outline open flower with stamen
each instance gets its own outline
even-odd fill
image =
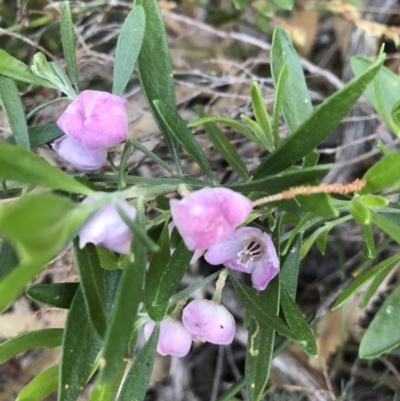
[[[220,242],[210,247],[205,254],[205,258],[207,262],[213,265],[217,265],[222,264],[235,270],[251,274],[252,283],[254,288],[258,290],[264,290],[272,279],[279,271],[279,259],[277,255],[275,247],[270,237],[259,229],[251,227],[242,227],[237,229],[231,237]]]
[[[180,200],[170,200],[172,220],[189,250],[203,250],[232,235],[236,227],[244,223],[252,209],[252,202],[246,197],[232,190],[225,188],[212,188],[206,187],[191,193]]]

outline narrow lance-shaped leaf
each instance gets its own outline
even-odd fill
[[[115,62],[113,74],[113,86],[112,93],[121,97],[132,75],[141,46],[145,31],[145,14],[142,6],[135,6],[127,16],[121,28],[117,43],[115,54]]]
[[[3,238],[0,244],[0,280],[9,274],[19,263],[19,259],[15,248],[10,241]]]
[[[137,62],[137,66],[142,89],[150,109],[167,143],[174,161],[181,172],[181,165],[178,144],[170,129],[164,122],[157,110],[153,102],[157,99],[162,99],[167,102],[174,108],[176,104],[176,99],[172,67],[165,28],[157,0],[135,0],[135,6],[142,6],[145,12],[146,20],[146,28],[141,48]]]
[[[62,350],[60,366],[60,372],[57,401],[75,401],[81,393],[89,378],[97,355],[100,349],[101,344],[91,324],[87,311],[82,291],[79,288],[76,293],[67,317],[62,344]]]
[[[261,400],[269,377],[274,346],[275,332],[272,327],[267,327],[260,325],[258,319],[253,317],[250,324],[245,365],[245,373],[247,394],[250,401],[256,401]],[[268,306],[272,313],[277,315],[279,310],[280,288],[279,277],[275,277],[269,284],[266,290],[258,293],[260,303]]]
[[[37,147],[48,143],[53,141],[58,138],[64,135],[63,131],[58,127],[56,123],[50,123],[32,127],[28,127],[28,131],[30,143],[32,149]],[[8,136],[4,141],[11,144],[16,144],[16,139],[14,134]]]
[[[122,361],[126,356],[130,339],[134,330],[134,324],[140,303],[143,299],[142,291],[147,259],[147,247],[135,238],[134,238],[131,245],[131,253],[126,260],[126,266],[119,284],[109,325],[105,336],[102,354],[103,367],[99,379],[100,383],[104,384],[109,382],[118,370]],[[145,225],[144,220],[143,208],[139,201],[136,222],[144,229]],[[129,304],[129,308],[125,307]]]
[[[74,239],[74,248],[80,280],[80,284],[84,297],[87,310],[91,323],[101,338],[103,338],[105,334],[107,326],[106,310],[105,293],[103,283],[102,271],[96,249],[93,244],[88,244],[81,250],[77,239]]]
[[[149,339],[135,360],[126,378],[120,394],[119,401],[143,401],[145,397],[154,363],[159,335],[159,326],[157,323]]]
[[[352,80],[342,88],[327,99],[318,107],[312,113],[293,134],[288,137],[274,152],[267,156],[254,172],[254,178],[257,179],[271,174],[275,174],[291,166],[315,148],[325,139],[344,118],[378,72],[384,60],[384,55],[380,55],[377,60],[360,75]]]
[[[296,132],[304,121],[309,117],[313,110],[303,71],[299,59],[287,33],[282,27],[277,26],[274,31],[271,49],[271,70],[275,88],[278,88],[278,82],[283,68],[287,65],[288,72],[288,76],[283,89],[282,106],[282,112],[289,131],[292,134]]]
[[[302,233],[296,235],[297,236],[283,260],[280,270],[280,275],[279,273],[281,283],[284,288],[288,293],[293,300],[295,299],[297,290],[298,271],[300,262],[300,255],[302,240]]]
[[[40,373],[29,382],[20,393],[15,401],[41,401],[46,397],[54,392],[57,388],[59,377],[59,365],[57,364],[47,369]]]
[[[17,86],[14,81],[10,78],[0,75],[0,103],[6,116],[17,144],[27,149],[30,149],[30,143],[27,125],[23,107]]]
[[[155,100],[154,104],[158,112],[164,123],[168,127],[175,137],[186,150],[204,172],[211,181],[215,183],[215,178],[207,159],[202,149],[196,140],[192,132],[187,127],[185,122],[181,118],[175,108],[165,101],[163,100]]]
[[[70,76],[73,84],[77,92],[79,92],[79,83],[78,70],[76,61],[75,48],[74,32],[72,19],[69,1],[65,1],[62,6],[61,11],[61,38],[64,55]]]
[[[33,185],[38,185],[49,188],[62,190],[75,193],[87,195],[93,194],[94,191],[80,183],[57,168],[52,166],[40,157],[24,148],[0,142],[0,179],[8,179],[18,181],[22,183]]]
[[[204,128],[209,138],[218,152],[227,162],[238,175],[244,180],[248,180],[248,172],[245,164],[230,141],[226,137],[219,129],[214,123],[205,123]],[[205,117],[205,113],[200,106],[196,106],[196,111],[199,117]]]
[[[53,348],[61,345],[61,342],[63,333],[63,329],[54,328],[50,329],[47,329],[31,331],[12,338],[1,343],[0,346],[0,364],[1,364],[18,355],[33,349],[48,348]]]
[[[28,66],[1,49],[0,50],[0,75],[19,81],[25,82],[31,84],[52,88],[57,88],[54,84],[47,80],[36,76]]]
[[[79,283],[72,282],[74,283],[65,283],[43,284],[34,284],[27,288],[25,292],[28,297],[36,302],[42,303],[53,307],[69,309],[76,292],[79,286]]]

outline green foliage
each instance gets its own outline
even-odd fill
[[[28,297],[33,300],[40,303],[54,307],[61,308],[69,309],[76,292],[79,287],[79,283],[56,283],[54,284],[34,284],[27,288],[25,292]]]

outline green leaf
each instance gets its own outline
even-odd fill
[[[225,186],[239,192],[256,191],[260,191],[272,194],[280,192],[291,187],[300,185],[311,181],[327,174],[331,170],[331,165],[322,165],[314,167],[302,169],[294,167],[283,172],[263,178],[242,183],[238,183],[227,185]]]
[[[261,400],[269,377],[274,346],[275,332],[272,328],[262,326],[256,318],[252,317],[250,323],[245,364],[245,373],[247,394],[250,401],[256,401]],[[279,302],[280,294],[279,277],[275,277],[269,284],[266,290],[259,293],[259,301],[268,307],[276,316],[279,310]]]
[[[302,234],[298,234],[293,244],[283,260],[279,273],[281,284],[291,297],[294,300],[296,296],[297,288],[298,273],[300,261],[300,253],[302,241]]]
[[[359,308],[363,308],[367,306],[367,305],[382,283],[389,273],[393,270],[393,266],[389,263],[385,268],[380,270],[374,277],[372,281],[369,285],[362,298],[359,305]]]
[[[274,30],[271,49],[271,72],[275,87],[278,88],[279,79],[281,72],[287,64],[288,74],[283,90],[282,109],[283,116],[290,134],[296,133],[301,125],[311,114],[313,110],[303,71],[297,54],[286,31],[282,27],[278,26]],[[293,1],[283,0],[282,3],[287,3],[293,7]]]
[[[0,74],[15,80],[25,82],[31,84],[52,88],[56,88],[56,86],[49,81],[45,79],[39,77],[34,74],[28,66],[1,49],[0,50]]]
[[[0,75],[0,103],[6,116],[17,144],[27,149],[30,149],[30,144],[27,125],[23,107],[17,86],[11,78],[5,77]]]
[[[389,200],[383,196],[368,194],[361,196],[361,199],[362,203],[368,207],[375,208],[381,208],[386,206],[389,204]]]
[[[377,76],[378,80],[377,84],[370,83],[365,90],[364,95],[383,119],[387,126],[398,136],[399,130],[395,124],[391,115],[391,112],[397,101],[399,100],[400,78],[386,67],[382,66]],[[373,64],[373,61],[361,56],[356,56],[351,58],[351,67],[356,77],[360,75]],[[377,95],[376,91],[379,87],[379,92]],[[380,95],[384,93],[384,97]]]
[[[15,248],[7,239],[2,239],[0,246],[0,281],[5,277],[19,264],[19,259]]]
[[[89,378],[98,353],[100,349],[101,344],[90,322],[82,290],[78,288],[70,308],[65,326],[62,344],[62,349],[60,367],[60,372],[57,401],[75,401],[81,393]]]
[[[282,67],[279,74],[278,79],[275,85],[276,90],[275,93],[275,98],[273,112],[273,122],[272,126],[273,130],[273,136],[276,146],[280,145],[281,141],[279,134],[279,115],[282,105],[284,99],[284,95],[286,83],[289,75],[288,65],[286,61]]]
[[[80,281],[80,286],[84,295],[85,303],[90,320],[93,326],[101,338],[103,338],[105,334],[107,326],[105,296],[105,292],[103,284],[102,270],[100,266],[100,262],[96,251],[96,247],[92,244],[88,244],[82,249],[80,249],[78,240],[74,239],[74,249]]]
[[[15,401],[40,401],[57,390],[57,386],[59,378],[59,366],[58,364],[51,367],[40,373],[29,382],[20,393]]]
[[[34,284],[27,288],[25,292],[28,297],[36,302],[42,303],[53,307],[69,309],[76,292],[79,286],[79,283],[72,282],[74,283],[65,283],[43,284]]]
[[[392,268],[400,261],[400,254],[397,254],[389,258],[376,265],[371,269],[360,276],[345,289],[332,306],[332,310],[334,310],[341,306],[344,303],[366,283],[382,271]]]
[[[327,99],[318,107],[313,112],[292,135],[285,139],[282,143],[276,150],[266,157],[256,170],[253,176],[256,179],[269,175],[278,173],[291,166],[310,152],[329,136],[329,135],[344,118],[378,72],[384,60],[384,56],[380,55],[374,63],[359,76],[355,78]]]
[[[398,100],[394,105],[391,112],[392,117],[393,121],[397,128],[399,128],[400,126],[400,101]],[[397,76],[396,74],[396,78],[398,78]]]
[[[97,246],[96,248],[101,267],[103,269],[110,270],[114,270],[119,268],[118,261],[119,257],[112,251],[108,249],[101,246]]]
[[[75,48],[74,31],[69,1],[65,1],[61,8],[61,20],[60,24],[61,34],[61,39],[63,50],[64,55],[69,73],[73,84],[77,92],[79,92],[79,83],[78,70],[76,61]]]
[[[400,309],[398,306],[400,302],[400,287],[397,287],[386,299],[374,317],[362,338],[359,350],[359,357],[363,359],[373,359],[390,350],[396,347],[400,344],[400,333],[398,329],[398,323],[400,319]]]
[[[164,228],[161,240],[163,244],[164,248],[163,252],[153,256],[146,278],[145,293],[145,302],[147,311],[151,319],[155,321],[160,321],[164,318],[168,308],[170,299],[174,294],[178,287],[181,281],[193,255],[193,252],[188,250],[182,240],[181,240],[171,256],[165,254],[169,250],[169,240],[165,238],[168,233],[168,227]],[[165,230],[167,233],[165,236]]]
[[[127,16],[121,28],[117,43],[115,54],[115,62],[113,74],[113,86],[112,93],[121,97],[132,75],[137,58],[139,54],[145,32],[145,15],[143,7],[139,6],[135,6]]]
[[[322,194],[315,194],[307,196],[301,196],[303,195],[296,196],[296,199],[306,211],[310,211],[317,215],[328,218],[333,218],[338,216],[339,212],[333,203],[331,195],[320,193]]]
[[[51,328],[53,329],[47,329],[31,331],[12,338],[1,343],[0,346],[0,364],[1,364],[18,355],[33,349],[46,348],[53,348],[61,345],[61,342],[63,333],[63,329]]]
[[[262,148],[266,149],[271,152],[274,148],[272,140],[271,142],[266,138],[264,133],[262,129],[257,122],[256,122],[250,118],[243,114],[240,115],[241,120],[249,126],[251,130],[254,135],[258,140],[258,143],[262,144]]]
[[[204,172],[211,181],[214,182],[215,178],[207,159],[202,149],[196,140],[192,132],[187,128],[186,124],[179,115],[175,108],[165,101],[163,100],[155,100],[153,103],[165,125],[168,127],[170,131]]]
[[[254,318],[264,327],[274,329],[280,334],[288,338],[297,342],[300,341],[296,334],[292,332],[274,312],[264,306],[266,305],[261,302],[259,291],[249,287],[234,277],[233,273],[229,269],[229,272],[234,288],[236,294],[243,305]]]
[[[70,238],[74,232],[89,214],[89,210],[84,209],[77,204],[61,197],[50,194],[39,194],[41,195],[23,196],[16,203],[0,206],[0,229],[8,239],[12,240],[15,244],[22,257],[29,259],[45,260],[55,256],[62,248]]]
[[[361,194],[367,194],[373,192],[377,192],[388,187],[396,184],[400,182],[400,177],[398,173],[400,168],[400,153],[393,153],[395,154],[386,155],[380,160],[376,163],[364,174],[363,179],[367,180],[367,185],[362,188],[359,192]]]
[[[101,371],[99,379],[100,383],[105,384],[110,381],[118,370],[122,361],[126,356],[130,338],[134,330],[134,324],[138,311],[139,305],[143,300],[143,295],[142,291],[146,267],[147,255],[147,250],[140,241],[132,241],[131,248],[131,253],[126,260],[126,266],[120,280],[109,325],[105,336],[102,354],[102,361],[103,367]],[[136,220],[143,228],[145,227],[144,220],[143,209],[138,203],[138,212]]]
[[[311,330],[307,322],[302,313],[290,295],[285,288],[281,288],[281,306],[286,320],[291,330],[296,333],[296,334],[302,342],[302,347],[305,352],[312,357],[317,357],[317,348],[315,340]]]
[[[89,401],[115,401],[117,393],[123,379],[123,376],[125,372],[127,361],[123,361],[121,364],[119,369],[114,376],[110,382],[104,385],[98,382],[96,384],[91,394]]]
[[[64,173],[57,168],[50,165],[44,160],[30,151],[21,147],[0,142],[0,178],[13,180],[32,185],[38,185],[49,188],[62,190],[75,193],[87,195],[95,193],[86,186],[80,183],[73,178]]]
[[[257,144],[264,149],[264,144],[248,129],[239,122],[233,119],[228,118],[219,116],[209,116],[207,117],[200,118],[191,122],[187,125],[189,128],[198,126],[199,125],[203,125],[209,123],[221,123],[234,129],[242,134],[249,139]]]
[[[234,5],[237,10],[243,10],[247,6],[250,1],[251,0],[233,0]]]
[[[246,165],[236,151],[235,147],[231,143],[226,137],[213,122],[204,124],[204,128],[209,138],[213,144],[218,153],[223,157],[236,173],[244,180],[248,180],[248,173]],[[205,113],[200,106],[196,106],[196,112],[199,117],[205,117]]]
[[[32,149],[41,145],[43,145],[53,141],[58,138],[64,135],[63,131],[58,127],[56,123],[49,123],[33,127],[29,127],[28,131],[30,143]],[[13,134],[6,137],[5,142],[12,144],[16,144],[16,139]]]
[[[400,244],[400,227],[396,224],[382,216],[382,215],[377,213],[372,210],[370,210],[372,222],[383,231],[391,238],[395,241]]]
[[[257,82],[253,82],[251,86],[250,91],[251,96],[254,115],[258,124],[261,128],[268,143],[272,145],[274,141],[273,140],[271,129],[271,124],[269,116],[265,106],[261,90]]]
[[[303,168],[307,168],[316,166],[318,162],[320,154],[319,156],[319,153],[317,151],[313,150],[304,157],[304,159]]]
[[[351,200],[350,205],[350,212],[353,218],[358,224],[363,225],[369,225],[371,220],[371,216],[370,209],[364,205],[364,204],[360,199],[360,198],[356,196]]]
[[[137,61],[140,83],[150,109],[166,141],[171,153],[173,159],[176,164],[179,171],[181,171],[181,164],[178,144],[173,134],[159,114],[153,102],[158,99],[162,99],[167,102],[171,107],[175,107],[176,101],[172,67],[165,28],[157,0],[135,0],[135,6],[142,6],[145,12],[146,21],[145,23],[146,27],[141,49]]]
[[[150,380],[151,373],[152,373],[159,335],[159,325],[157,324],[154,329],[152,334],[137,357],[134,361],[132,366],[128,373],[119,397],[119,401],[143,401],[145,397]]]
[[[363,228],[364,248],[364,256],[369,259],[374,259],[376,256],[376,250],[375,246],[373,230],[372,225],[364,225]]]
[[[281,8],[285,10],[292,10],[294,6],[294,0],[273,0],[276,5]]]

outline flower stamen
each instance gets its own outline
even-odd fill
[[[263,251],[262,246],[257,240],[251,239],[252,240],[248,240],[243,243],[243,249],[237,253],[238,258],[236,262],[248,268],[249,263],[254,261],[258,261],[261,257],[262,251]]]

